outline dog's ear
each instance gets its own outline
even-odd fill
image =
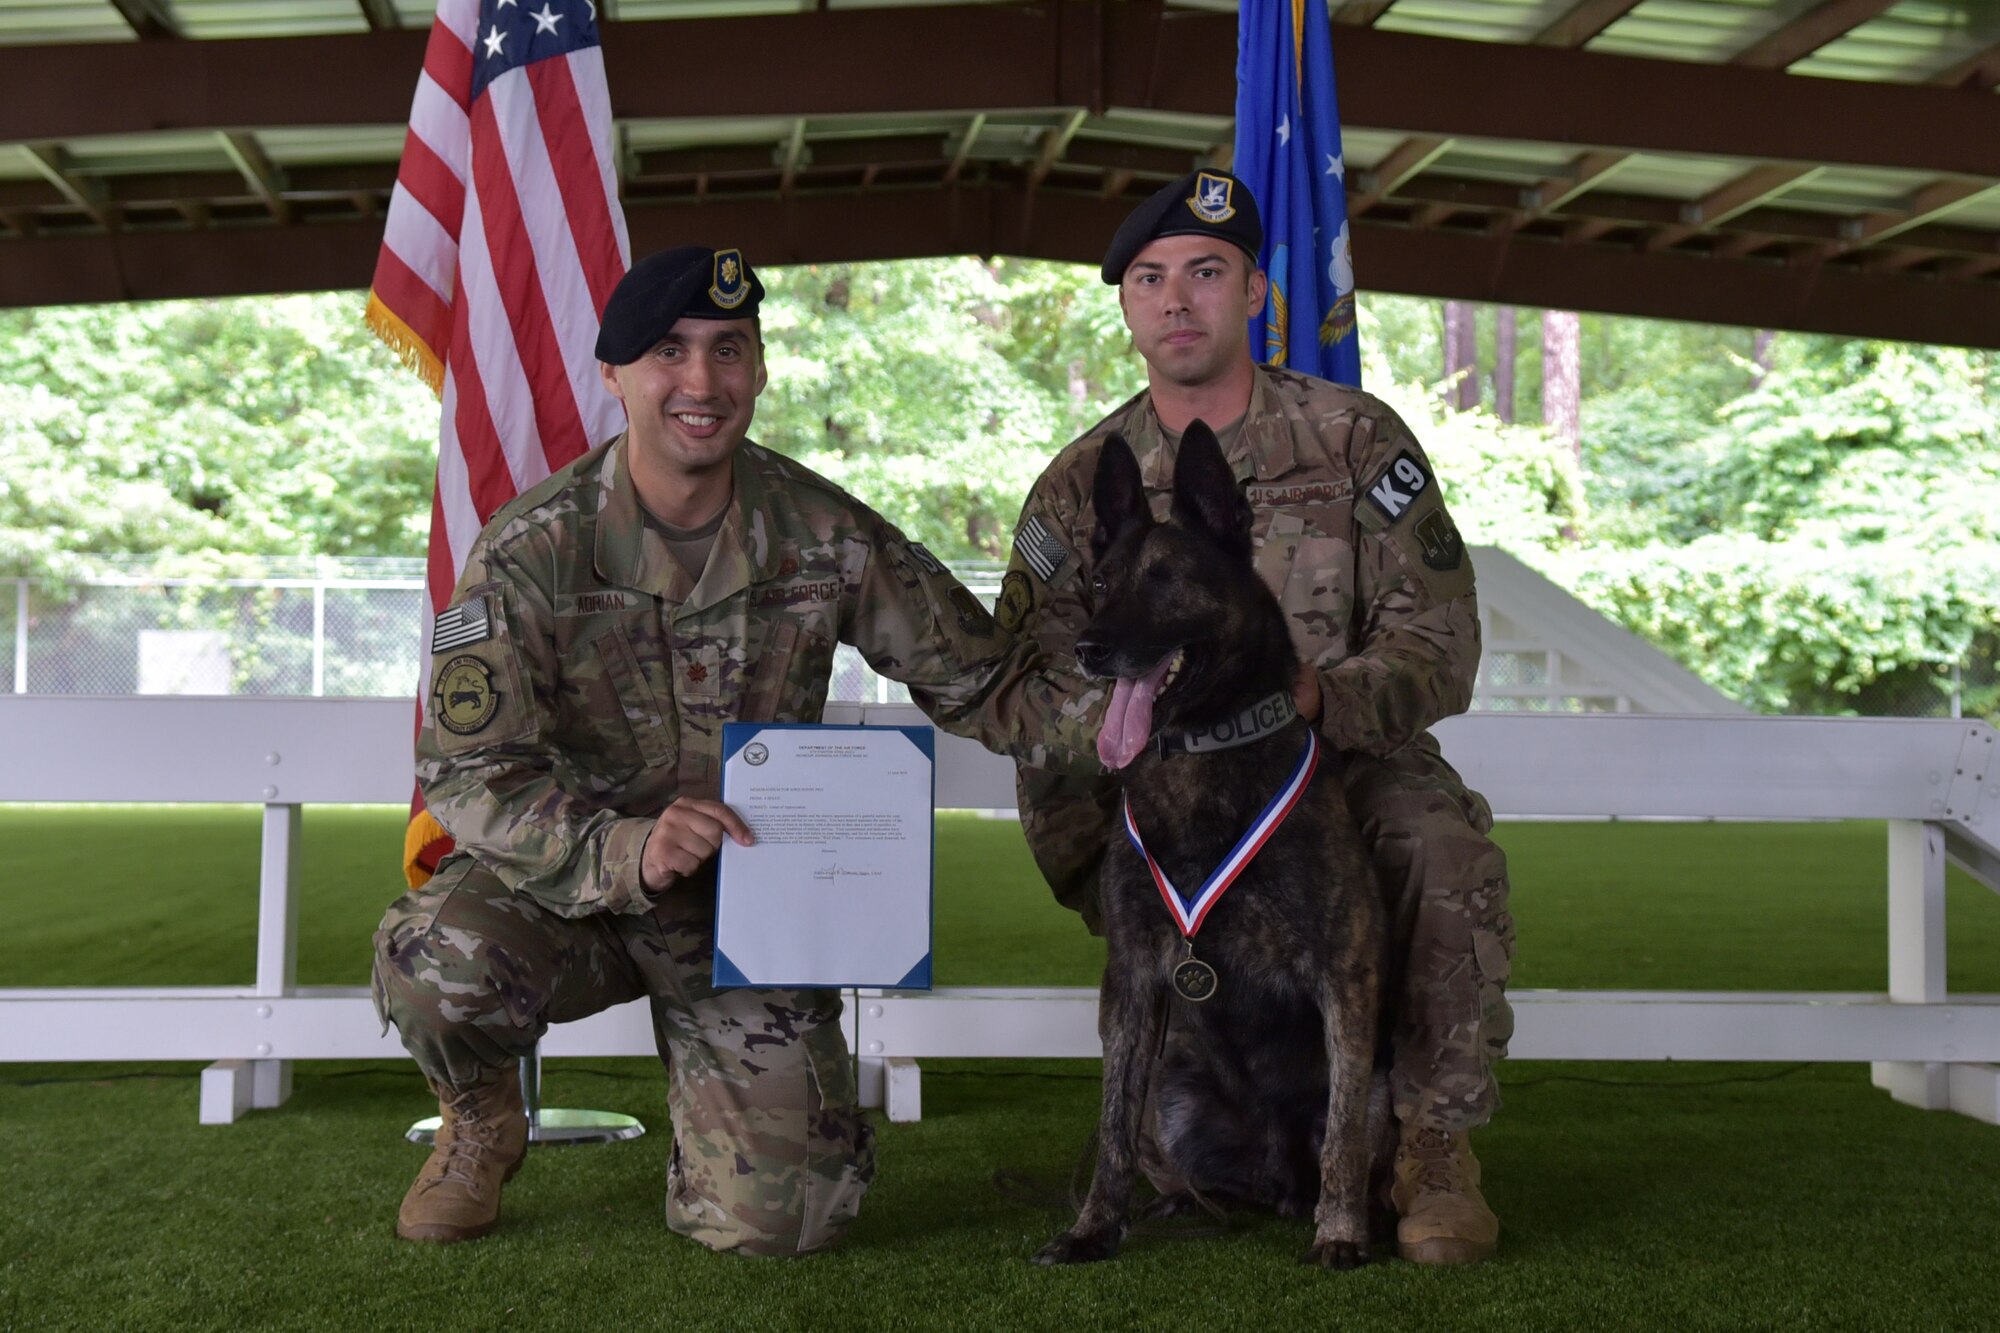
[[[1135,457],[1122,435],[1114,434],[1106,439],[1101,449],[1094,480],[1093,501],[1095,520],[1091,538],[1092,561],[1101,560],[1105,552],[1129,529],[1150,520],[1150,511],[1145,498],[1142,475]]]
[[[1231,553],[1249,555],[1252,512],[1212,430],[1200,419],[1191,422],[1182,437],[1176,459],[1172,505],[1173,517],[1183,525],[1207,531]]]

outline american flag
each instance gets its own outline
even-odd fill
[[[599,382],[593,348],[605,302],[629,265],[629,243],[616,191],[609,102],[593,0],[441,0],[430,36],[368,305],[368,323],[442,395],[442,425],[427,574],[431,610],[442,612],[479,529],[508,500],[624,427],[623,409]],[[423,882],[451,843],[417,798],[406,843],[404,865],[413,885]]]

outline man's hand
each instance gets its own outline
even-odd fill
[[[1301,663],[1294,685],[1294,701],[1300,715],[1310,722],[1316,723],[1319,719],[1322,702],[1317,670],[1309,664]]]
[[[671,803],[657,820],[646,841],[642,857],[642,888],[649,894],[658,894],[670,886],[676,876],[692,875],[719,851],[725,834],[746,847],[755,841],[749,828],[731,808],[718,801],[695,798],[680,798]]]

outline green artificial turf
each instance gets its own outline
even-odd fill
[[[7,1066],[0,1076],[0,1328],[879,1328],[1968,1329],[1988,1326],[2000,1228],[2000,1129],[1891,1103],[1859,1067],[1519,1063],[1505,1067],[1506,1111],[1476,1139],[1505,1232],[1502,1258],[1477,1270],[1435,1271],[1393,1262],[1338,1276],[1299,1267],[1307,1224],[1246,1217],[1218,1237],[1136,1237],[1118,1263],[1047,1272],[1026,1258],[1069,1219],[1061,1204],[1019,1200],[991,1184],[995,1169],[1020,1171],[1057,1195],[1095,1119],[1095,1065],[1081,1061],[927,1063],[921,1124],[882,1127],[882,1173],[847,1245],[798,1263],[710,1255],[665,1233],[660,1218],[665,1129],[659,1074],[645,1061],[552,1061],[547,1101],[632,1112],[654,1129],[634,1143],[536,1153],[508,1191],[503,1229],[474,1246],[415,1248],[390,1235],[395,1205],[422,1155],[398,1130],[425,1107],[421,1083],[406,1065],[299,1063],[292,1101],[224,1128],[197,1126],[194,1066]],[[1884,984],[1881,825],[1508,825],[1520,937],[1517,986],[1878,989]],[[0,986],[242,983],[252,972],[258,815],[248,811],[14,808],[0,812]],[[939,850],[938,969],[940,984],[1088,984],[1102,952],[1046,895],[1012,824],[944,816]],[[395,885],[402,812],[310,810],[305,817],[300,981],[358,985],[366,976],[369,932]],[[1954,989],[2000,991],[2000,901],[1955,876],[1949,899]]]

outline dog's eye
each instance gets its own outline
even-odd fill
[[[1105,593],[1107,586],[1106,580],[1102,573],[1093,573],[1090,582],[1090,587],[1093,594],[1100,596]]]

